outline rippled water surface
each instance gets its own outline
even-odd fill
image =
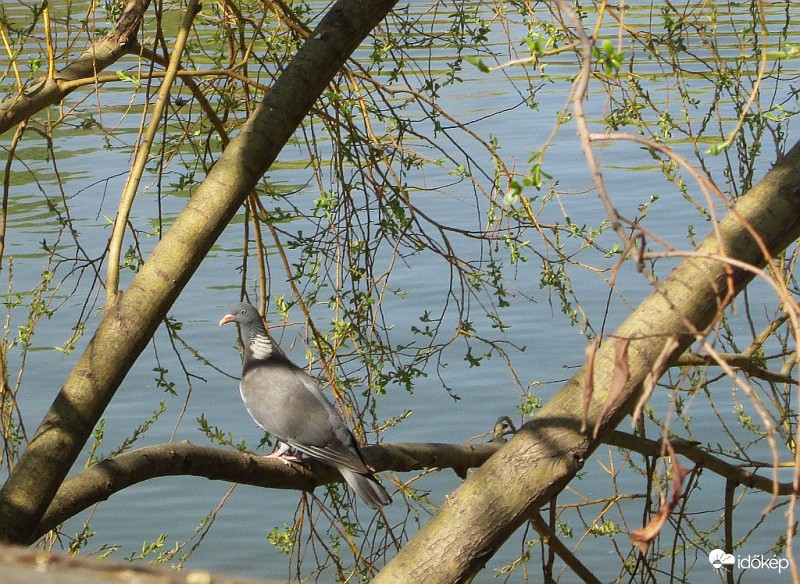
[[[105,144],[134,140],[143,97],[121,84],[105,86],[101,114],[94,93],[77,91],[62,105],[79,109],[87,121],[94,119],[114,133],[63,127],[54,146],[60,175],[56,176],[44,141],[32,137],[21,144],[10,177],[9,224],[2,287],[12,280],[14,291],[31,290],[41,278],[41,263],[25,261],[42,257],[42,244],[68,245],[68,232],[56,239],[54,207],[66,200],[88,260],[101,256],[111,229],[106,218],[113,216],[130,164],[130,150],[104,149]],[[113,448],[167,399],[170,409],[137,445],[162,443],[173,439],[207,443],[194,422],[200,415],[254,447],[262,436],[239,401],[236,379],[240,364],[231,328],[218,328],[217,321],[239,294],[243,221],[239,216],[228,228],[168,314],[183,325],[181,337],[203,355],[211,356],[222,372],[189,360],[192,389],[186,412],[179,420],[180,403],[187,397],[188,383],[175,374],[177,398],[168,398],[154,382],[154,367],[181,371],[163,331],[136,364],[105,413],[105,452]],[[378,417],[389,418],[413,409],[411,418],[384,433],[385,442],[464,442],[490,429],[501,414],[519,418],[520,391],[500,358],[487,361],[478,368],[470,368],[461,350],[453,350],[442,377],[459,399],[454,401],[435,373],[417,381],[413,395],[397,389],[378,400]],[[555,81],[542,83],[536,94],[538,113],[520,105],[520,98],[498,72],[487,76],[471,65],[462,69],[462,82],[442,89],[439,105],[460,120],[472,120],[470,131],[499,140],[504,161],[522,166],[547,138],[567,100],[573,61],[553,59],[548,71]],[[134,487],[66,524],[65,533],[77,532],[90,515],[95,541],[120,546],[117,558],[136,554],[144,540],[165,532],[167,548],[190,536],[203,517],[215,510],[230,486],[200,478],[161,478]],[[286,558],[264,540],[272,528],[292,522],[299,494],[237,486],[215,518],[215,525],[186,566],[254,576],[286,575]],[[529,265],[508,273],[519,290],[533,297],[536,302],[515,302],[503,312],[509,340],[526,350],[512,353],[519,381],[546,401],[583,361],[585,341],[577,327],[569,327],[556,304],[540,289],[538,267]],[[684,245],[690,224],[700,239],[708,228],[680,194],[666,186],[650,155],[641,149],[609,145],[598,149],[615,206],[626,215],[654,195],[661,196],[648,219],[648,228],[670,241]],[[73,353],[59,352],[83,307],[82,300],[73,299],[37,330],[24,374],[21,404],[31,434],[90,336],[80,339]],[[395,269],[391,287],[411,291],[407,297],[386,298],[383,318],[395,327],[396,342],[414,339],[410,329],[425,307],[442,307],[450,285],[440,259],[420,254]],[[566,212],[575,224],[596,224],[604,209],[593,192],[573,124],[562,127],[546,161],[558,172],[564,209],[545,207],[541,222],[563,221]],[[423,181],[427,189],[412,194],[417,205],[445,225],[479,230],[485,221],[473,192],[443,169],[427,167]],[[616,294],[609,304],[607,284],[595,274],[575,270],[572,281],[592,322],[607,320],[606,331],[611,331],[650,290],[642,277],[627,267],[620,272]],[[293,204],[310,206],[317,195],[303,150],[290,144],[268,175],[278,188],[294,191]],[[187,201],[185,190],[157,200],[153,183],[143,183],[132,220],[146,222],[160,204],[165,227]],[[609,539],[589,536],[580,549],[581,558],[603,581],[614,578],[620,570]],[[577,484],[586,497],[608,496],[607,456],[601,448]],[[460,482],[453,472],[428,474],[418,485],[431,491],[431,501],[441,502]],[[698,408],[693,417],[695,435],[712,444],[720,432],[716,418]],[[777,514],[750,544],[757,553],[770,546],[786,527]],[[722,482],[709,481],[703,493],[694,493],[694,504],[719,512]],[[654,64],[651,78],[642,81],[653,89],[653,98],[674,101],[669,80]],[[306,363],[299,325],[284,332],[283,342],[296,362]],[[756,520],[769,499],[754,497],[736,511],[741,526]],[[617,487],[621,492],[642,493],[646,484],[638,474],[622,472]],[[516,558],[521,547],[516,537],[489,564],[495,568]],[[634,3],[626,19],[635,26],[649,18],[648,3]],[[588,103],[590,117],[603,115],[608,103],[595,95]],[[632,528],[640,526],[640,502],[628,516]],[[763,176],[774,156],[764,156],[754,176]],[[146,255],[158,238],[143,236],[139,242]],[[721,390],[718,409],[732,408],[731,397]],[[693,145],[675,140],[676,149],[690,155]],[[466,238],[458,253],[477,255]],[[13,330],[26,315],[14,311],[10,325]],[[276,281],[272,294],[288,293],[288,286]],[[445,47],[433,47],[444,54],[433,66],[446,67]],[[653,407],[666,407],[665,398],[655,396]],[[9,15],[23,14],[19,5],[9,5]],[[713,95],[698,90],[697,100],[715,99]],[[731,60],[739,55],[731,32]],[[672,264],[660,263],[658,273],[664,276]],[[488,569],[476,581],[494,581]],[[89,285],[91,267],[77,287]],[[389,517],[403,513],[399,505],[388,510]],[[791,83],[774,88],[788,96]],[[2,148],[8,148],[11,131],[2,137]],[[756,285],[751,300],[767,292]],[[617,536],[621,547],[628,545],[624,533]],[[11,354],[11,371],[21,366]],[[87,330],[100,319],[90,317]],[[132,66],[129,58],[119,68]]]

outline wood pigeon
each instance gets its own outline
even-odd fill
[[[336,468],[345,480],[369,507],[377,509],[391,502],[391,497],[377,481],[362,455],[353,435],[336,410],[323,394],[314,379],[287,358],[268,335],[260,315],[255,307],[246,303],[236,303],[219,322],[220,326],[232,322],[237,323],[245,346],[240,390],[241,396],[250,415],[259,426],[284,444],[272,456],[286,458],[284,454],[289,447]]]

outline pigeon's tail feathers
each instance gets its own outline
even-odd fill
[[[392,499],[386,491],[371,474],[361,474],[345,468],[337,468],[347,483],[351,486],[359,497],[371,508],[376,510],[391,503]]]

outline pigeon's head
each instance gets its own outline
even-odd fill
[[[248,350],[245,354],[246,359],[255,359],[264,360],[273,355],[274,348],[272,342],[267,333],[260,315],[255,307],[246,303],[237,303],[232,306],[229,312],[219,322],[219,326],[232,322],[238,323],[243,340]]]
[[[237,323],[245,330],[252,328],[260,329],[263,327],[261,317],[256,308],[250,304],[244,303],[238,303],[233,305],[227,314],[223,316],[219,323],[221,325],[233,322]]]

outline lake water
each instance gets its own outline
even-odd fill
[[[570,326],[557,300],[540,287],[539,260],[531,253],[529,262],[504,270],[510,288],[520,292],[500,314],[509,325],[504,338],[526,351],[508,350],[519,384],[501,359],[495,357],[476,368],[465,362],[463,339],[442,354],[446,367],[428,366],[427,377],[416,380],[413,394],[396,387],[377,400],[378,421],[413,412],[408,419],[382,433],[383,442],[464,442],[490,430],[498,416],[508,415],[518,422],[523,389],[529,389],[545,402],[583,361],[586,342],[579,326]],[[254,449],[262,436],[240,402],[235,380],[241,367],[233,330],[216,324],[239,293],[243,222],[236,218],[168,314],[182,324],[181,338],[220,369],[211,368],[181,350],[192,390],[163,330],[140,358],[105,414],[105,439],[98,451],[107,454],[166,401],[169,408],[135,445],[139,446],[183,440],[207,444],[195,421],[202,416]],[[99,120],[96,99],[103,99],[102,129],[58,128],[55,143],[62,193],[42,141],[30,131],[18,151],[12,174],[2,286],[22,295],[22,304],[9,310],[9,331],[23,324],[43,267],[42,242],[55,243],[58,224],[47,200],[61,210],[64,196],[88,259],[100,257],[110,232],[105,217],[114,217],[132,153],[121,144],[134,141],[143,93],[132,96],[130,86],[121,84],[98,94],[76,91],[65,104]],[[537,90],[538,112],[520,105],[521,70],[511,68],[486,74],[467,64],[460,75],[464,82],[443,88],[437,103],[481,137],[498,139],[504,163],[520,170],[547,139],[566,102],[574,69],[567,55],[551,59],[547,72],[554,78]],[[201,520],[219,506],[231,485],[194,478],[163,478],[140,484],[64,525],[64,533],[73,535],[90,516],[93,536],[85,551],[106,544],[120,548],[111,557],[126,558],[163,532],[167,549],[191,536]],[[287,558],[265,540],[272,529],[293,522],[299,494],[237,485],[220,509],[209,532],[185,566],[251,576],[278,577],[288,574]],[[628,143],[598,147],[610,193],[619,212],[630,217],[653,195],[659,195],[646,220],[647,228],[678,248],[685,248],[690,224],[700,240],[709,226],[672,183],[665,181],[649,153]],[[83,292],[91,289],[91,267],[79,279],[71,275],[51,302],[66,304],[37,326],[31,351],[26,355],[19,401],[28,434],[32,434],[90,335],[80,338],[73,353],[60,352],[80,314],[88,311],[87,332],[98,323],[101,297],[66,296],[74,286]],[[423,253],[398,263],[390,277],[391,288],[408,290],[408,296],[385,296],[382,314],[397,345],[418,341],[411,330],[425,310],[444,312],[450,288],[448,267],[440,257]],[[545,169],[557,179],[559,195],[541,207],[539,221],[563,224],[567,214],[575,224],[597,226],[604,210],[594,194],[573,123],[562,126],[545,159]],[[409,177],[427,188],[411,192],[415,205],[445,226],[467,230],[484,229],[488,203],[465,181],[454,180],[450,167],[431,165]],[[611,332],[650,291],[644,278],[628,265],[622,268],[612,297],[602,276],[571,266],[569,276],[592,330]],[[648,484],[617,451],[601,448],[559,503],[598,499],[614,494],[642,495]],[[623,530],[612,537],[589,535],[578,547],[578,556],[602,581],[614,581],[622,569],[617,554],[628,554],[627,531],[641,527],[642,498],[612,506],[600,521],[612,521]],[[280,188],[297,189],[290,202],[308,212],[318,195],[305,150],[290,144],[268,176]],[[720,517],[724,481],[706,472],[687,512],[699,531],[710,528]],[[185,189],[157,200],[152,177],[144,182],[131,220],[143,232],[160,206],[166,225],[185,204]],[[709,445],[734,446],[704,397],[696,397],[691,404],[691,437]],[[787,527],[781,510],[771,513],[741,551],[746,554],[766,553]],[[657,64],[642,82],[665,108],[679,113],[681,101]],[[451,470],[429,474],[416,483],[437,505],[461,482]],[[736,511],[736,535],[741,538],[758,519],[770,497],[750,492]],[[307,363],[301,313],[295,308],[288,318],[293,325],[279,333],[293,360]],[[756,330],[768,321],[775,304],[764,284],[754,284],[748,300]],[[496,582],[492,570],[514,560],[523,546],[517,533],[475,581]],[[796,106],[789,81],[795,73],[782,72],[780,80],[767,79],[761,93],[777,92],[773,102]],[[716,578],[703,549],[690,547],[680,560],[704,578]],[[714,388],[713,405],[735,425],[730,381],[723,379]],[[452,235],[458,254],[475,262],[486,256],[487,244]],[[730,327],[744,348],[748,342],[749,329],[740,302]],[[617,260],[589,250],[580,253],[580,261],[607,271]],[[774,160],[774,146],[766,139],[753,176],[760,179]],[[178,396],[167,396],[155,383],[154,367],[167,368]],[[589,117],[595,121],[608,112],[609,100],[595,93],[587,103]],[[475,156],[488,169],[492,164],[474,143],[464,139],[454,157]],[[291,292],[282,278],[271,281],[271,319],[279,321],[273,299]],[[651,402],[661,419],[670,412],[670,397],[662,389]],[[693,95],[702,106],[717,98],[703,84],[700,71]],[[472,308],[478,330],[499,337],[478,306]],[[728,20],[733,55],[745,12]],[[704,158],[724,189],[723,156]],[[564,538],[574,547],[589,516],[563,515],[574,522],[575,539]],[[12,380],[21,366],[22,353],[17,347],[8,353]],[[683,155],[692,156],[694,144],[677,136],[671,143]],[[386,516],[398,522],[406,511],[399,497]],[[158,239],[142,232],[138,242],[146,256]],[[627,22],[641,25],[647,14],[636,3]],[[749,455],[769,462],[769,449],[756,445]],[[528,564],[533,581],[538,581],[538,550]],[[327,324],[326,306],[317,305],[313,315]],[[442,322],[453,328],[457,320],[451,306]],[[22,5],[11,2],[8,13],[24,18]],[[675,263],[658,263],[656,273],[663,277]],[[435,63],[447,66],[447,47],[434,47],[443,53]],[[549,253],[531,234],[533,252]],[[778,20],[783,3],[775,3],[769,17]],[[503,30],[493,26],[491,39],[500,44]],[[524,34],[518,26],[508,33],[516,43]],[[732,427],[731,434],[748,438],[744,429]],[[275,274],[281,275],[276,256],[270,259]],[[704,205],[692,182],[688,192]],[[615,239],[606,234],[599,240],[609,247]],[[2,148],[8,149],[11,132],[3,136]],[[306,222],[292,225],[292,230],[313,227]],[[177,179],[177,163],[165,183]],[[490,184],[478,175],[477,181],[490,192]],[[330,152],[330,144],[321,141],[320,152]],[[64,233],[60,243],[66,248],[71,237]],[[55,272],[64,278],[71,263]],[[569,241],[566,248],[577,253],[577,243]],[[790,125],[789,145],[798,135]],[[388,265],[389,253],[376,256]],[[319,581],[333,581],[326,572]],[[747,572],[742,581],[756,581]],[[731,116],[722,125],[730,130]]]

